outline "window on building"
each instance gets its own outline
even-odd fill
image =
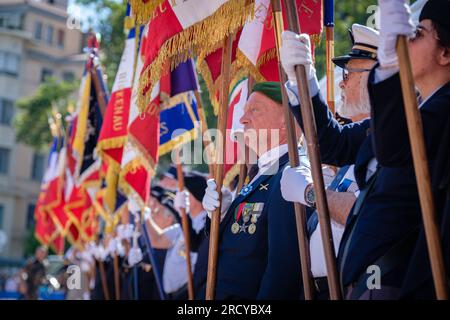
[[[0,230],[3,230],[3,226],[4,214],[4,207],[1,203],[0,206]]]
[[[57,46],[61,48],[64,48],[64,44],[65,34],[64,30],[60,29],[59,28],[57,35]]]
[[[0,28],[17,29],[21,29],[22,25],[22,17],[20,13],[4,13],[0,14]]]
[[[10,75],[16,76],[18,74],[19,70],[19,55],[13,53],[2,51],[0,51],[0,72],[6,73]]]
[[[53,76],[53,71],[51,69],[43,68],[41,72],[41,82],[45,82],[48,78]]]
[[[13,101],[6,99],[1,99],[0,97],[0,124],[7,125],[11,125],[13,116],[14,109],[13,108]]]
[[[74,73],[70,71],[64,71],[62,75],[64,81],[66,81],[70,82],[74,80],[75,78]]]
[[[35,204],[29,204],[27,210],[26,225],[26,229],[29,230],[33,228],[34,228],[35,221],[34,217],[35,209]]]
[[[41,181],[44,173],[44,169],[45,159],[44,155],[36,153],[33,155],[32,170],[32,174],[31,178],[36,181]]]
[[[9,170],[9,164],[10,150],[6,148],[0,147],[0,174],[7,174]]]
[[[47,26],[45,38],[46,44],[51,45],[53,44],[53,30],[54,32],[53,26]]]
[[[34,31],[34,39],[37,40],[41,40],[42,38],[42,22],[38,21],[35,22]]]

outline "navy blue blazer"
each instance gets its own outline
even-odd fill
[[[237,195],[220,225],[216,295],[216,299],[298,299],[302,291],[300,262],[294,208],[292,203],[284,200],[281,194],[280,183],[282,172],[288,161],[288,155],[286,154],[280,158],[278,172],[273,175],[262,175],[252,184],[253,188],[247,195]],[[256,223],[256,230],[252,235],[249,231],[248,226],[250,222],[246,225],[245,230],[236,234],[231,233],[231,225],[236,222],[235,215],[240,206],[256,203],[262,204],[262,210]],[[243,219],[241,215],[237,223],[243,225]]]
[[[419,221],[420,233],[410,261],[408,265],[402,287],[402,296],[412,298],[435,298],[430,266],[423,226],[421,222],[421,212],[412,160],[411,146],[409,140],[400,82],[399,75],[397,74],[377,84],[373,82],[373,73],[370,78],[369,89],[373,107],[372,114],[372,125],[374,129],[374,144],[377,157],[382,166],[409,171],[409,175],[415,179],[408,179],[409,184],[403,187],[411,192],[412,200],[407,206],[398,198],[399,211],[412,210]],[[424,102],[420,109],[426,149],[430,169],[431,181],[438,223],[440,227],[444,258],[448,277],[450,273],[450,83],[447,83]]]
[[[338,266],[343,285],[347,286],[357,280],[369,266],[419,225],[420,219],[415,202],[417,195],[414,184],[415,178],[411,173],[412,167],[391,167],[381,166],[378,170],[378,175],[371,192],[366,197],[363,205],[359,213],[359,220],[356,226],[352,208],[349,215],[338,255]],[[328,109],[320,93],[312,98],[322,160],[323,163],[339,166],[355,164],[355,177],[360,190],[366,186],[367,165],[375,156],[373,145],[374,141],[369,119],[347,125],[340,125]],[[404,275],[404,270],[408,261],[398,261],[398,268],[382,279],[382,285],[400,286]],[[348,257],[343,266],[343,249],[349,240],[350,231],[355,228],[351,241],[348,245]],[[299,123],[303,128],[299,110],[299,106],[291,107]],[[389,102],[390,96],[385,92],[376,96]],[[392,92],[391,88],[386,92]]]

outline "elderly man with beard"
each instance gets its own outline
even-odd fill
[[[375,30],[358,24],[354,24],[350,33],[353,44],[352,48],[348,55],[334,58],[333,62],[343,69],[343,78],[339,85],[342,91],[342,103],[338,108],[339,114],[352,120],[352,124],[340,125],[329,110],[320,93],[317,79],[312,62],[310,42],[308,35],[297,35],[288,31],[283,32],[283,44],[281,50],[281,61],[289,79],[286,85],[292,110],[299,124],[303,128],[303,123],[300,110],[294,70],[294,66],[300,64],[305,65],[309,81],[309,87],[313,104],[321,154],[323,163],[340,167],[338,172],[326,191],[329,205],[335,250],[337,253],[343,234],[347,218],[357,198],[360,194],[360,179],[369,179],[376,170],[377,163],[370,144],[370,101],[367,86],[369,73],[377,60],[377,50],[379,39],[379,33]],[[282,195],[287,201],[299,202],[314,208],[315,200],[312,180],[302,167],[292,168],[287,166],[283,173],[281,184]],[[317,299],[327,299],[327,288],[325,260],[317,213],[313,213],[308,220],[307,225],[310,238],[311,264],[311,270],[316,282]]]

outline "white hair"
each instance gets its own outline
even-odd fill
[[[343,103],[341,100],[336,107],[337,111],[341,116],[346,117],[351,117],[356,116],[362,114],[370,114],[370,100],[368,91],[367,86],[368,81],[369,73],[363,73],[359,86],[359,101],[355,102],[350,102],[350,104],[346,98]]]

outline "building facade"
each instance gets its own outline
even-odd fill
[[[6,234],[7,242],[1,250],[0,256],[4,257],[19,258],[23,257],[25,240],[33,226],[34,209],[46,163],[46,155],[36,152],[30,147],[16,142],[13,121],[15,111],[15,102],[19,99],[33,95],[40,84],[49,76],[62,80],[81,79],[85,57],[82,53],[83,36],[80,30],[68,28],[67,0],[0,0],[0,7],[0,230]]]

